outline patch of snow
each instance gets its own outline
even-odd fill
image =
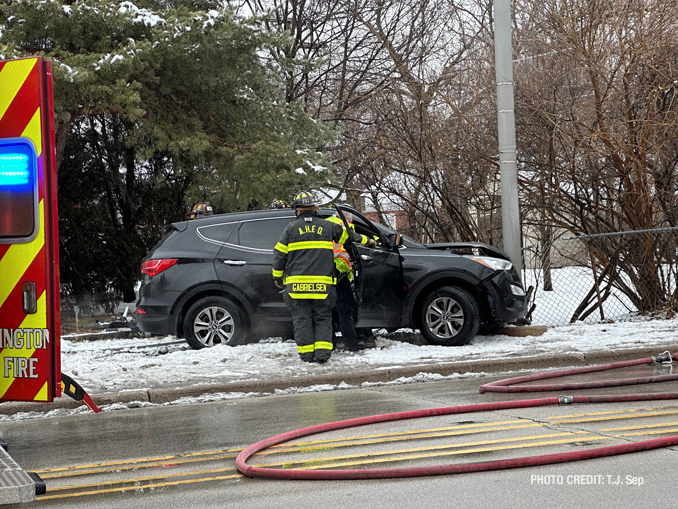
[[[65,69],[69,78],[69,81],[72,82],[74,81],[74,77],[78,75],[78,71],[74,70],[69,66],[63,63],[56,60],[53,61],[57,62],[59,66]]]
[[[315,165],[309,161],[306,161],[307,164],[315,171],[319,173],[323,171],[327,170],[327,168],[319,165]]]
[[[105,339],[93,341],[72,341],[62,337],[62,371],[76,380],[96,400],[97,393],[189,386],[207,386],[232,382],[259,381],[283,377],[292,381],[295,377],[393,369],[399,367],[421,366],[421,372],[415,376],[382,383],[366,382],[359,386],[365,388],[380,386],[486,376],[482,373],[443,375],[428,373],[425,367],[435,364],[462,361],[483,361],[488,359],[529,357],[558,354],[573,354],[607,350],[619,351],[670,344],[678,335],[678,319],[640,320],[615,323],[579,324],[550,328],[541,336],[516,337],[503,335],[476,336],[469,344],[459,347],[447,347],[424,344],[417,336],[410,338],[414,343],[399,341],[376,329],[376,347],[357,352],[335,351],[327,364],[313,364],[300,361],[294,341],[271,337],[258,343],[232,347],[219,345],[208,349],[192,350],[182,341],[172,336],[128,339]],[[263,396],[268,393],[220,393],[180,399],[171,404],[193,403]],[[344,390],[354,387],[344,383],[337,385],[319,385],[278,390],[274,394]],[[33,412],[11,416],[0,416],[0,420],[56,416],[90,411],[84,406],[76,410],[53,410],[47,413]],[[143,401],[104,406],[104,411],[152,405]],[[402,330],[396,334],[407,335],[408,331]]]
[[[123,1],[118,6],[118,10],[123,14],[129,13],[129,14],[133,15],[133,23],[144,23],[144,25],[152,27],[165,22],[165,20],[150,10],[138,7],[130,1]]]
[[[541,355],[582,353],[605,350],[621,350],[670,343],[678,333],[678,320],[674,319],[594,324],[580,324],[549,328],[542,336],[517,337],[501,335],[476,336],[469,344],[459,347],[448,347],[399,341],[377,330],[376,347],[357,352],[336,351],[326,365],[300,362],[294,341],[272,338],[256,343],[232,347],[219,345],[209,349],[193,350],[173,336],[125,339],[105,339],[93,341],[71,341],[66,337],[62,339],[62,371],[77,380],[90,394],[124,390],[162,388],[190,385],[224,383],[233,381],[284,378],[326,373],[390,369],[405,366],[425,366],[429,364]]]

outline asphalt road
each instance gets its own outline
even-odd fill
[[[12,456],[26,470],[39,471],[49,487],[46,495],[22,507],[115,508],[229,507],[248,508],[337,508],[350,507],[387,508],[587,507],[673,507],[671,492],[678,460],[676,447],[574,463],[469,474],[389,480],[337,481],[285,481],[243,478],[234,469],[234,459],[241,448],[270,436],[306,426],[368,415],[496,401],[550,397],[550,393],[516,395],[478,394],[479,385],[499,378],[489,377],[383,387],[257,398],[214,403],[146,408],[2,423],[0,436],[9,443]],[[575,450],[678,434],[678,401],[543,407],[401,421],[332,432],[303,439],[316,443],[252,458],[249,463],[313,468],[319,463],[352,465],[345,468],[407,466],[472,462]],[[605,394],[641,392],[678,392],[678,382],[589,391],[583,394]],[[615,372],[613,378],[658,374],[655,366]],[[602,378],[600,374],[578,377],[578,381]]]

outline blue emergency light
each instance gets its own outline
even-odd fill
[[[0,187],[5,186],[28,185],[30,175],[29,168],[29,159],[28,155],[17,153],[0,154]]]
[[[33,143],[29,138],[14,138],[0,139],[0,244],[13,243],[24,243],[32,241],[37,235],[39,226],[38,209],[39,192],[38,187],[38,163],[36,150]]]
[[[7,191],[24,191],[28,188],[32,188],[37,178],[37,157],[32,143],[26,139],[19,139],[15,138],[0,140],[0,189]]]

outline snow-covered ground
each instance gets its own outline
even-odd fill
[[[358,352],[334,352],[330,361],[322,365],[306,363],[299,360],[294,342],[269,339],[259,343],[235,347],[221,346],[196,351],[172,337],[145,339],[117,339],[76,342],[62,339],[62,371],[71,376],[92,394],[125,390],[178,387],[192,385],[277,378],[290,378],[313,374],[379,370],[410,366],[421,366],[424,372],[427,365],[446,362],[492,359],[550,354],[586,352],[613,349],[617,350],[672,343],[675,339],[678,347],[678,318],[666,320],[647,320],[628,322],[572,325],[551,328],[541,336],[514,337],[502,335],[477,336],[467,345],[460,347],[447,347],[427,345],[420,341],[402,342],[377,334],[376,347]]]
[[[364,382],[359,387],[412,383],[484,375],[480,374],[458,374],[446,376],[431,373],[430,365],[438,363],[522,357],[544,355],[582,353],[614,349],[618,351],[643,347],[678,345],[678,318],[597,324],[583,324],[550,328],[543,336],[516,337],[503,335],[478,336],[468,345],[461,347],[443,347],[426,345],[413,334],[377,335],[375,348],[357,352],[335,352],[328,363],[321,365],[305,363],[299,360],[294,342],[272,338],[256,344],[234,347],[220,346],[195,352],[173,337],[142,339],[113,339],[90,341],[62,339],[62,371],[75,379],[96,399],[96,393],[172,387],[287,377],[291,378],[315,374],[379,370],[410,366],[421,366],[421,372],[415,376],[384,383]],[[0,415],[0,421],[47,417],[90,412],[84,405],[76,409],[57,409],[46,412],[25,412],[12,415]],[[262,393],[220,393],[179,399],[171,404],[195,403],[262,396]],[[351,389],[351,384],[338,384],[276,390],[275,394]],[[147,402],[106,404],[102,410],[109,411],[137,407],[158,406]],[[410,341],[397,341],[392,337],[404,337]]]

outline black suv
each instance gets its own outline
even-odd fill
[[[282,209],[217,215],[173,224],[172,229],[145,257],[141,267],[144,277],[137,304],[137,321],[142,331],[185,337],[191,347],[198,349],[219,343],[233,345],[268,336],[292,337],[293,327],[290,313],[272,279],[273,249],[286,225],[294,219],[294,211]],[[526,315],[526,298],[519,276],[505,253],[491,246],[479,243],[453,243],[422,245],[366,218],[355,210],[343,206],[339,208],[352,213],[356,231],[379,241],[375,249],[360,245],[346,246],[354,261],[356,295],[360,303],[356,326],[362,328],[384,328],[390,331],[405,327],[418,328],[428,342],[438,345],[463,345],[470,341],[481,328],[488,329],[515,322]],[[320,216],[327,217],[336,212],[332,209],[321,209]]]

